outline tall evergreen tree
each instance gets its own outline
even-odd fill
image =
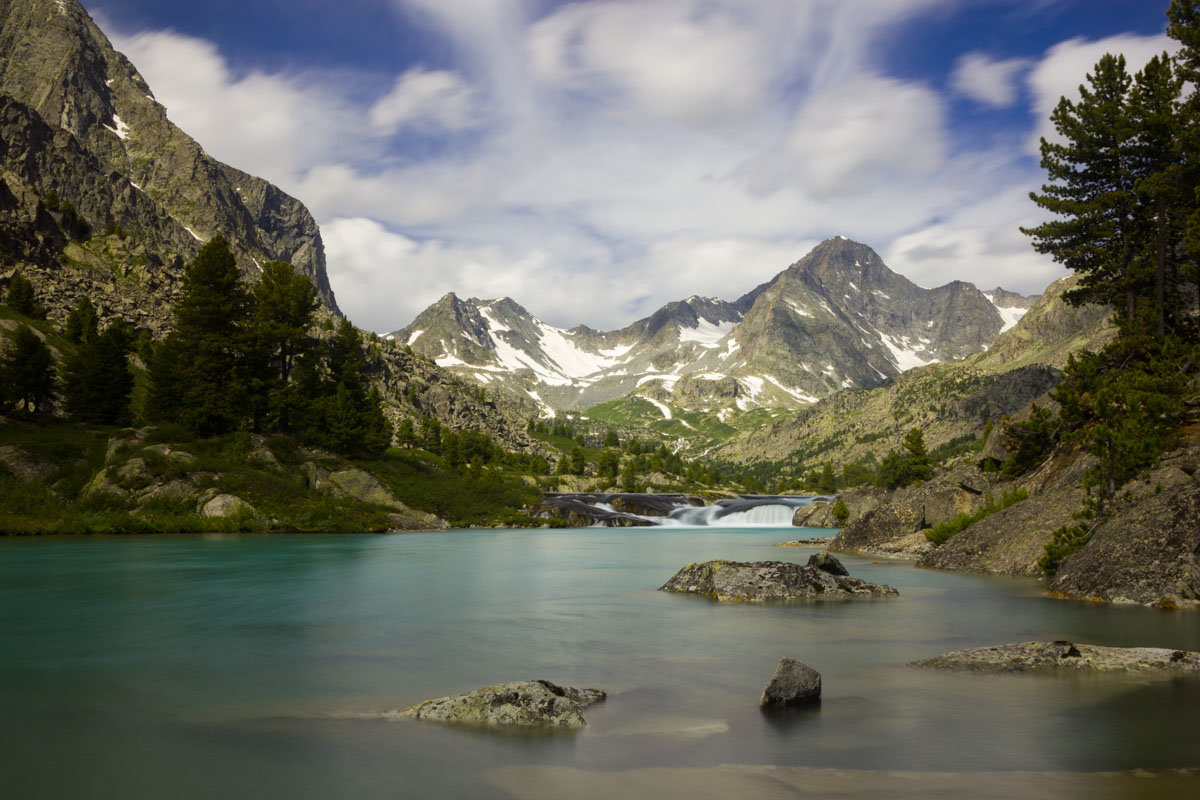
[[[6,305],[27,317],[43,320],[46,316],[46,310],[37,300],[32,283],[17,270],[10,279],[5,299]]]
[[[98,335],[98,320],[96,311],[88,295],[83,295],[69,314],[64,327],[64,336],[70,341],[77,344],[83,344],[91,341]]]
[[[42,338],[27,325],[21,325],[14,332],[9,347],[0,357],[0,391],[4,394],[0,398],[6,407],[15,404],[20,412],[29,416],[44,415],[52,411],[57,384],[52,354]]]
[[[250,309],[250,298],[240,278],[235,259],[225,239],[218,236],[204,245],[186,272],[182,296],[175,306],[175,326],[156,352],[151,365],[152,389],[150,400],[150,412],[159,419],[177,422],[194,431],[208,435],[224,433],[236,429],[246,416],[247,385],[246,352],[248,348],[247,326]]]
[[[126,424],[129,420],[129,406],[134,384],[134,376],[128,360],[133,341],[132,331],[122,319],[116,319],[100,334],[80,347],[75,356],[68,360],[64,369],[63,394],[67,413],[76,420],[97,424]]]
[[[1051,182],[1044,185],[1041,194],[1031,193],[1033,201],[1059,218],[1022,231],[1033,238],[1033,247],[1083,276],[1078,287],[1068,294],[1068,300],[1077,304],[1095,303],[1112,306],[1126,320],[1135,316],[1137,289],[1133,273],[1137,243],[1137,226],[1141,222],[1134,185],[1137,173],[1132,146],[1135,131],[1127,106],[1132,81],[1123,56],[1104,55],[1080,89],[1079,103],[1062,97],[1050,117],[1063,143],[1040,140],[1041,163]]]
[[[284,383],[288,381],[296,356],[305,348],[317,303],[316,289],[306,276],[296,273],[290,264],[278,261],[270,261],[262,264],[262,274],[252,290],[254,303],[253,320],[255,336],[270,355],[275,373]]]

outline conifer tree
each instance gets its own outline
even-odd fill
[[[21,325],[15,330],[8,348],[0,357],[0,399],[5,407],[15,404],[20,412],[28,416],[37,416],[47,414],[52,410],[57,386],[52,354],[42,338],[27,325]]]
[[[83,344],[92,341],[98,334],[98,320],[96,311],[88,295],[83,295],[69,314],[64,327],[64,336],[70,341],[77,344]]]
[[[133,339],[131,330],[123,320],[116,319],[100,334],[81,346],[73,358],[68,360],[64,369],[63,392],[67,414],[74,419],[88,423],[112,425],[129,422],[129,405],[134,385],[134,377],[128,361]]]
[[[204,245],[186,273],[182,296],[175,306],[175,326],[156,352],[151,364],[152,390],[149,409],[159,419],[177,422],[192,430],[207,435],[220,434],[236,429],[246,416],[247,384],[246,353],[250,299],[241,281],[234,257],[226,241],[219,235]]]
[[[46,319],[46,309],[38,302],[31,282],[17,270],[10,279],[5,299],[6,305],[27,317],[35,319]]]

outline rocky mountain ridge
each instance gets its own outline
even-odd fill
[[[0,0],[0,227],[9,272],[16,265],[30,275],[53,319],[64,315],[82,293],[90,294],[104,315],[121,312],[152,331],[164,331],[173,290],[177,287],[184,267],[205,240],[219,234],[229,241],[244,274],[253,279],[263,260],[286,260],[312,280],[325,308],[337,313],[336,301],[327,276],[323,246],[317,224],[302,204],[270,183],[212,159],[199,144],[173,124],[134,65],[117,52],[77,0]],[[69,231],[76,214],[91,231]]]
[[[582,326],[564,330],[542,322],[510,298],[487,300],[446,295],[389,338],[460,374],[535,401],[547,416],[562,410],[579,410],[629,395],[653,403],[668,420],[673,407],[709,411],[724,421],[729,415],[759,407],[804,407],[841,389],[876,386],[916,366],[960,359],[987,349],[999,333],[1012,327],[1034,300],[997,288],[990,296],[961,281],[926,290],[890,270],[870,247],[838,236],[821,243],[799,261],[733,302],[695,296],[668,304],[650,316],[615,331],[598,331]]]

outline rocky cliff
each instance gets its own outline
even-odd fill
[[[28,273],[53,319],[61,318],[83,292],[89,293],[103,313],[122,313],[158,333],[165,329],[169,305],[185,264],[204,241],[218,234],[230,241],[244,273],[253,280],[263,260],[287,260],[312,280],[327,310],[338,311],[326,272],[323,246],[317,225],[301,203],[267,182],[212,159],[201,146],[173,124],[133,64],[114,49],[77,0],[0,0],[0,239],[6,243],[4,273],[17,266]],[[90,227],[90,235],[76,224],[76,216]]]

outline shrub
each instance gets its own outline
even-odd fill
[[[935,545],[940,545],[955,535],[988,516],[1027,498],[1029,493],[1023,488],[1003,492],[998,502],[988,495],[984,506],[971,513],[963,513],[926,531],[926,538]]]

